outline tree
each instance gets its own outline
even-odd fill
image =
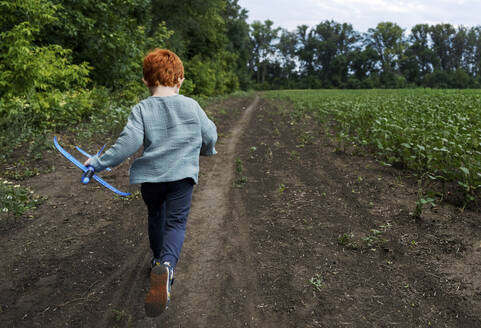
[[[297,57],[296,59],[298,41],[295,33],[282,29],[277,48],[279,63],[281,69],[279,77],[289,82],[296,76]]]
[[[233,91],[239,87],[238,73],[242,71],[237,60],[245,60],[242,53],[238,54],[232,50],[242,46],[246,40],[242,40],[242,22],[245,18],[246,13],[241,10],[236,1],[220,0],[152,0],[152,26],[156,27],[160,23],[165,22],[166,26],[175,32],[167,42],[167,47],[175,51],[185,63],[186,77],[186,85],[194,94],[215,95]],[[233,39],[229,40],[230,35]]]
[[[434,68],[434,70],[440,70],[448,72],[452,70],[453,66],[452,64],[453,62],[451,57],[454,53],[453,46],[453,41],[456,35],[456,31],[454,27],[450,24],[438,24],[430,27],[430,34],[433,44],[432,48],[435,54],[439,58],[439,62]]]
[[[434,53],[430,47],[430,26],[426,24],[418,24],[411,29],[411,33],[408,39],[410,45],[406,50],[400,61],[400,69],[402,73],[407,79],[409,82],[413,82],[419,85],[421,84],[425,76],[433,71],[433,67],[438,66],[438,60]]]
[[[353,75],[360,81],[362,81],[368,78],[376,75],[379,71],[378,65],[379,57],[378,53],[372,46],[368,46],[363,49],[359,48],[353,51],[352,56],[351,70],[353,71]]]
[[[258,83],[267,83],[263,87],[322,88],[371,88],[375,87],[392,88],[401,88],[414,85],[420,86],[454,88],[476,87],[481,85],[481,26],[470,28],[460,27],[454,28],[449,24],[440,24],[432,26],[425,24],[419,24],[413,27],[408,35],[404,36],[404,30],[395,23],[382,22],[361,36],[350,24],[326,20],[312,27],[300,24],[293,32],[282,29],[278,34],[270,20],[268,24],[257,22],[251,26],[251,33],[253,52],[250,62],[250,68],[253,79]]]
[[[150,0],[107,0],[103,1],[91,0],[50,0],[58,7],[57,14],[58,20],[44,29],[39,40],[42,44],[58,44],[65,48],[71,49],[73,57],[75,63],[88,62],[93,68],[91,75],[95,83],[114,89],[119,89],[123,88],[134,80],[139,84],[141,78],[139,74],[141,67],[141,59],[145,52],[154,45],[162,45],[171,34],[164,27],[155,26],[151,28]]]
[[[332,21],[324,21],[317,25],[314,30],[315,44],[316,53],[315,62],[321,78],[326,86],[338,86],[347,80],[349,68],[349,63],[354,46],[359,41],[359,34],[353,30],[352,25],[346,23],[342,24]]]
[[[251,24],[251,37],[253,53],[253,69],[256,74],[256,83],[264,83],[266,79],[268,64],[277,50],[274,42],[278,37],[281,28],[273,28],[273,22],[270,20],[266,20],[265,22],[255,21]]]
[[[247,65],[251,51],[251,44],[249,36],[249,25],[247,22],[247,10],[240,7],[237,0],[228,0],[227,3],[224,14],[224,19],[226,23],[226,31],[228,43],[226,48],[229,52],[237,55],[236,64],[236,73],[239,80],[240,86],[243,90],[248,87],[250,78]]]
[[[481,72],[481,26],[477,26],[469,29],[466,38],[466,45],[464,57],[464,64],[463,66],[464,70],[474,77],[480,76]]]
[[[315,43],[315,39],[313,36],[313,31],[309,30],[309,26],[305,25],[301,25],[297,27],[296,34],[299,40],[300,45],[297,54],[299,59],[302,76],[306,77],[314,75],[314,63]]]
[[[459,26],[454,37],[452,41],[452,45],[451,66],[454,71],[464,67],[465,67],[465,58],[467,43],[467,30],[464,26]]]
[[[400,57],[406,45],[403,36],[404,31],[401,27],[394,23],[388,22],[380,22],[375,29],[369,28],[366,37],[367,44],[377,51],[382,69],[384,73],[396,71],[397,70]]]

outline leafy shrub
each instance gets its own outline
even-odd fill
[[[206,59],[199,55],[195,56],[185,64],[186,73],[186,77],[188,84],[182,87],[187,87],[184,94],[188,94],[191,92],[198,95],[211,96],[220,95],[231,92],[237,89],[239,85],[237,76],[232,68],[236,57],[230,52],[225,51],[220,53],[214,59]],[[195,84],[189,81],[195,81]]]
[[[85,116],[90,109],[89,92],[85,88],[89,82],[88,76],[90,68],[86,63],[78,65],[71,64],[71,51],[56,45],[38,46],[35,41],[40,29],[45,25],[56,21],[54,15],[56,7],[45,1],[15,1],[10,3],[0,2],[0,10],[2,14],[11,11],[26,10],[28,14],[24,16],[25,21],[17,22],[10,22],[2,21],[3,30],[8,24],[13,26],[0,34],[0,126],[10,125],[16,123],[37,128],[52,127],[57,126],[57,121],[65,124],[70,121],[79,119]]]

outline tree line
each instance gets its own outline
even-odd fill
[[[14,121],[39,126],[63,126],[89,118],[95,112],[109,110],[109,101],[115,97],[119,103],[131,104],[146,92],[141,82],[141,65],[143,54],[156,47],[166,47],[176,52],[184,62],[186,77],[182,92],[188,95],[211,96],[226,94],[239,89],[314,88],[393,88],[416,87],[451,88],[481,87],[481,27],[455,27],[449,24],[415,25],[408,34],[394,22],[383,22],[363,33],[355,31],[351,24],[326,20],[313,27],[302,25],[291,31],[276,26],[269,20],[247,24],[248,12],[233,0],[0,0],[0,126]]]
[[[273,21],[267,20],[263,22],[255,21],[250,28],[252,55],[249,65],[252,78],[259,89],[298,88],[394,88],[419,87],[444,88],[479,88],[481,84],[481,26],[469,28],[463,26],[455,27],[450,24],[419,24],[414,26],[408,35],[398,24],[390,22],[382,22],[365,33],[360,33],[354,30],[351,24],[326,20],[313,27],[302,25],[291,31],[274,26]]]
[[[109,111],[111,106],[133,103],[147,93],[142,84],[142,57],[153,48],[170,48],[183,59],[187,79],[183,85],[182,92],[188,95],[212,96],[229,93],[240,88],[248,88],[249,76],[247,65],[250,45],[246,11],[239,6],[236,0],[0,0],[0,126],[12,125],[12,121],[24,126],[39,126],[45,128],[64,126],[87,119],[97,112]],[[116,99],[117,104],[112,104],[112,99]]]

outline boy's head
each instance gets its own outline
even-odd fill
[[[143,62],[143,78],[148,87],[165,86],[173,87],[178,85],[184,77],[184,68],[182,62],[178,56],[170,50],[164,49],[154,49],[145,56]]]

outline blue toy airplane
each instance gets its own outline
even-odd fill
[[[56,148],[61,154],[84,172],[82,176],[81,181],[84,185],[85,184],[89,183],[92,178],[98,182],[105,187],[112,191],[121,196],[128,196],[132,194],[124,192],[119,190],[112,186],[94,173],[94,168],[91,166],[85,166],[79,161],[59,145],[58,141],[56,136],[54,136],[53,141]],[[92,156],[80,148],[76,147],[77,150],[85,156],[89,158]],[[100,155],[103,150],[105,146],[104,145],[96,155]],[[110,171],[112,169],[108,168],[106,170]]]

